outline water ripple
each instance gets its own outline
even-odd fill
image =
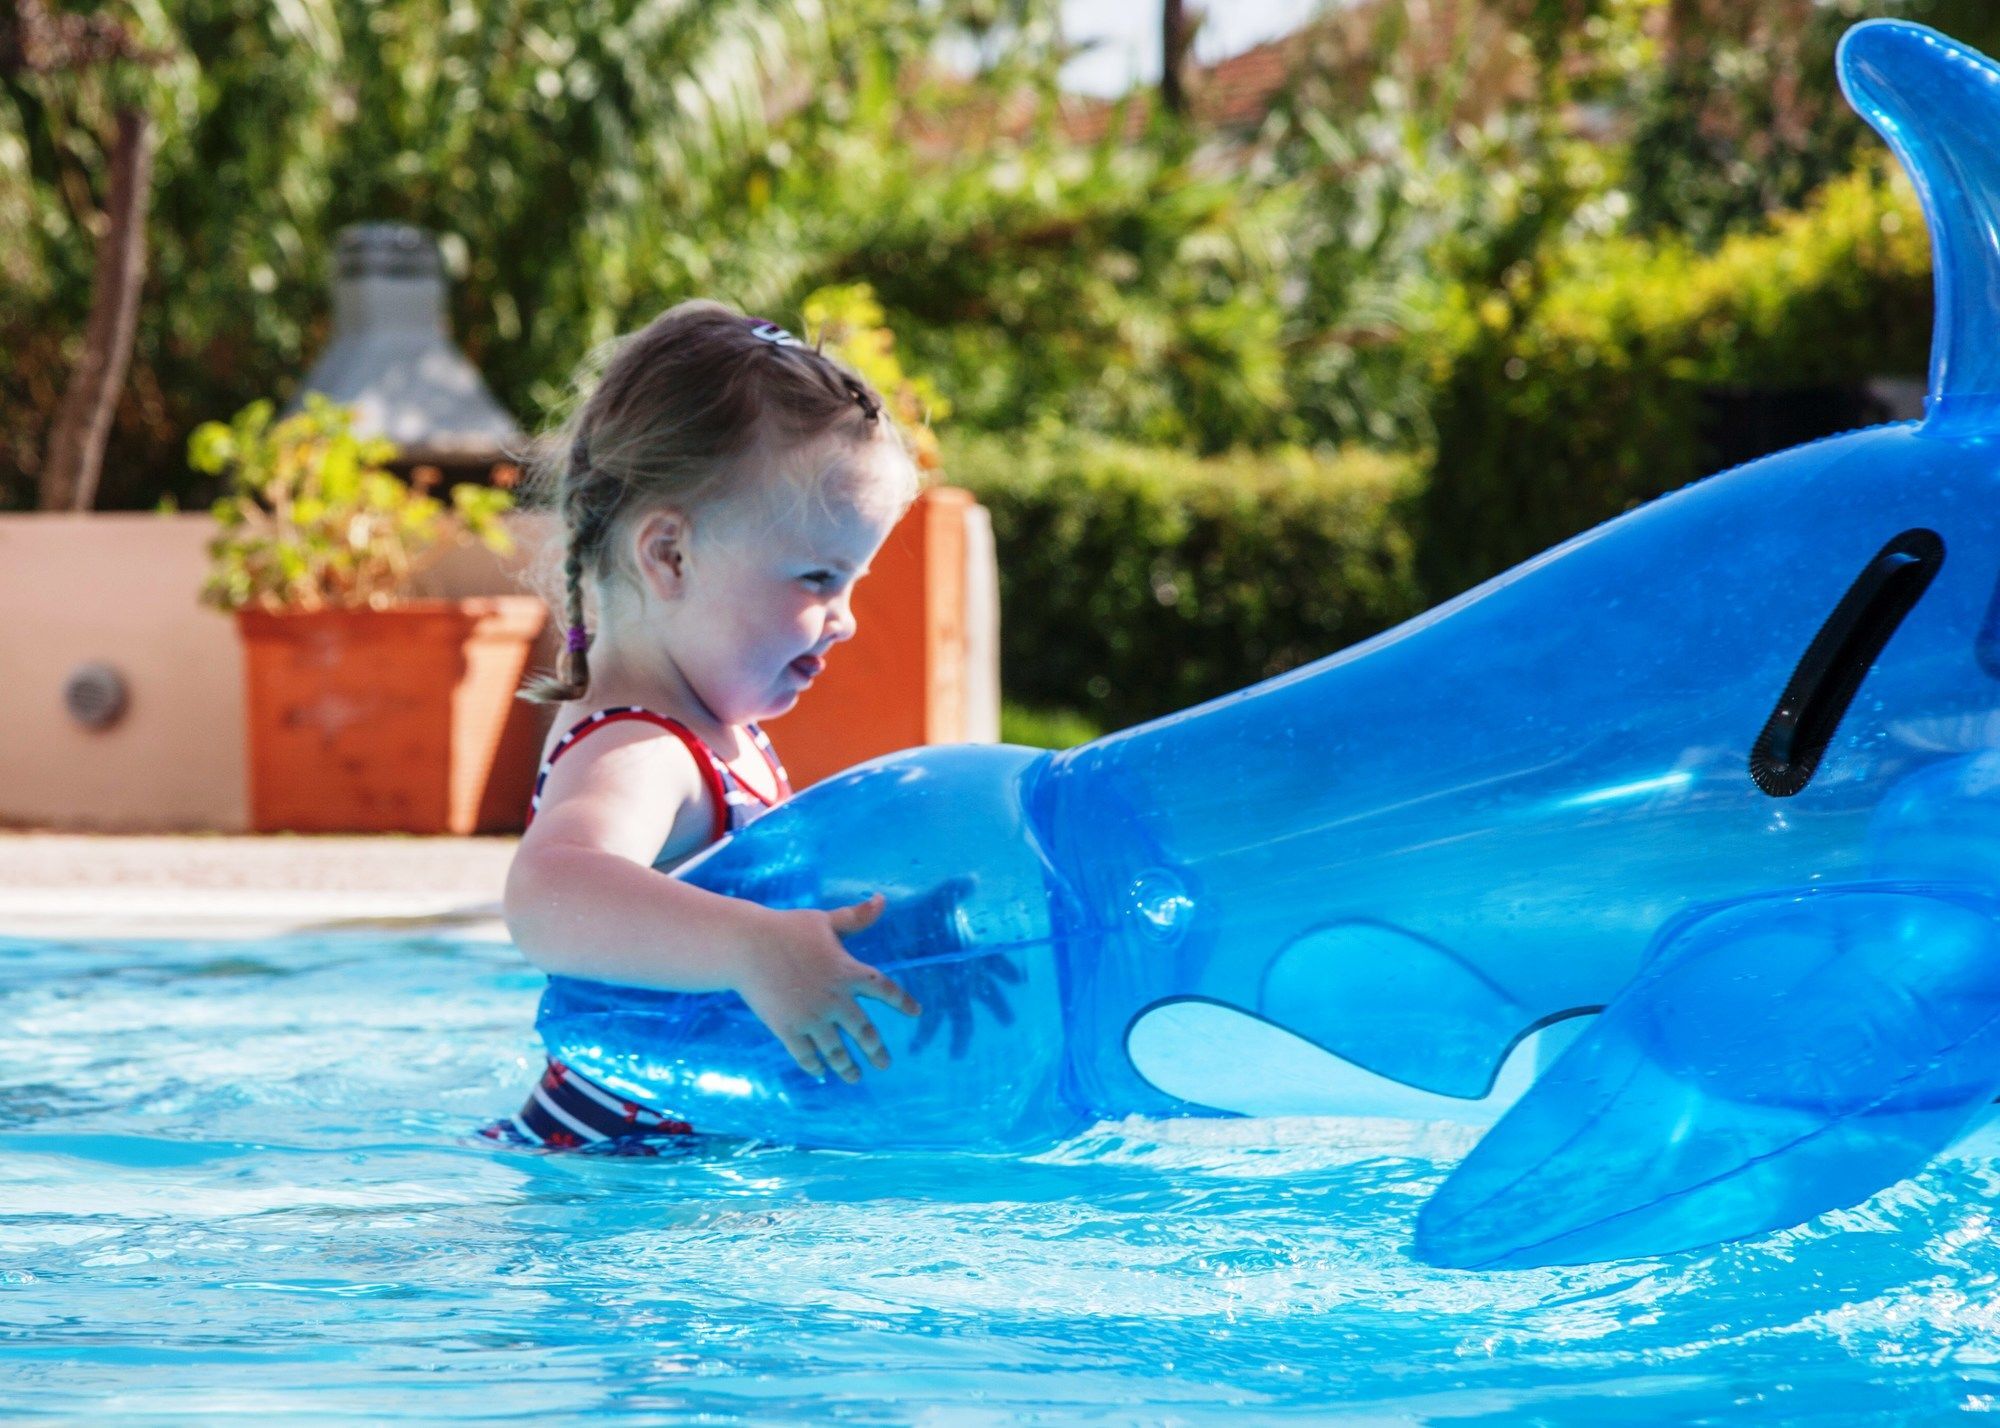
[[[1859,1207],[1743,1245],[1626,1264],[1480,1275],[1428,1269],[1406,1253],[1417,1208],[1472,1141],[1462,1128],[1335,1120],[1117,1122],[1031,1158],[816,1153],[716,1142],[653,1161],[501,1151],[470,1136],[482,1119],[513,1109],[538,1063],[530,1028],[537,983],[508,949],[481,942],[354,933],[253,944],[0,942],[0,1401],[53,1417],[207,1419],[253,1413],[358,1420],[605,1416],[741,1421],[1196,1423],[1339,1415],[1355,1423],[1928,1420],[2000,1405],[2000,1262],[1989,1209],[2000,1189],[2000,1144],[1973,1145]]]

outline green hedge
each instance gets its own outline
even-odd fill
[[[1323,454],[1296,449],[1202,459],[1171,450],[1080,440],[1010,441],[986,435],[956,435],[944,440],[943,476],[972,490],[993,515],[1001,572],[1003,685],[1010,700],[1032,708],[1073,710],[1098,727],[1114,728],[1198,702],[1344,647],[1416,612],[1419,602],[1406,514],[1416,488],[1416,461],[1358,449]]]
[[[1460,294],[1432,325],[1436,454],[1282,450],[1207,458],[1086,438],[957,435],[944,441],[944,476],[975,491],[996,520],[1003,595],[1003,679],[1009,698],[1028,709],[1067,709],[1107,729],[1183,707],[1344,647],[1616,513],[1709,473],[1702,425],[1704,392],[1855,384],[1872,375],[1922,372],[1931,328],[1929,253],[1923,219],[1906,185],[1871,168],[1826,185],[1805,209],[1702,254],[1683,244],[1611,238],[1573,243],[1513,271],[1500,292]]]
[[[1906,184],[1868,169],[1827,184],[1804,210],[1776,217],[1766,230],[1729,239],[1709,255],[1680,244],[1617,238],[1570,245],[1536,263],[1518,265],[1501,292],[1462,295],[1437,325],[1436,457],[1421,506],[1422,577],[1428,595],[1440,599],[1638,503],[1708,474],[1700,424],[1702,391],[1719,387],[1769,389],[1859,382],[1870,376],[1923,372],[1931,322],[1929,255],[1923,219]]]
[[[1088,742],[1100,736],[1104,731],[1087,717],[1073,710],[1036,708],[1007,699],[1002,702],[999,736],[1001,742],[1039,748],[1064,749]]]

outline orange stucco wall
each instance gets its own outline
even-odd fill
[[[75,829],[243,831],[249,827],[242,658],[233,621],[198,604],[211,525],[205,514],[0,515],[0,825]],[[990,543],[977,508],[960,491],[927,491],[856,594],[861,631],[796,711],[772,728],[801,785],[866,757],[918,742],[992,738],[997,727],[997,623],[991,615]],[[420,593],[451,596],[513,593],[551,533],[545,517],[514,517],[519,551],[503,561],[477,548],[453,552],[423,580]],[[109,664],[126,678],[130,704],[121,722],[100,733],[81,728],[64,710],[63,686],[74,669],[91,661]],[[523,703],[515,715],[528,736],[508,740],[517,757],[533,759],[547,712]],[[545,636],[538,666],[553,658],[552,636]]]

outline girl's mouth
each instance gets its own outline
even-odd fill
[[[818,676],[825,669],[825,659],[809,654],[798,657],[789,663],[788,668],[803,679],[810,681]]]

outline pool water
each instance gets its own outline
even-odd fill
[[[212,1421],[236,1413],[368,1420],[596,1416],[653,1421],[1203,1422],[1339,1415],[1363,1423],[1915,1420],[2000,1407],[2000,1251],[1989,1225],[2000,1151],[1975,1145],[1855,1210],[1747,1244],[1653,1261],[1489,1275],[1427,1270],[1406,1253],[1416,1207],[1469,1143],[1469,1132],[1386,1123],[1198,1120],[1107,1125],[1037,1157],[822,1153],[718,1143],[658,1161],[506,1150],[472,1136],[481,1122],[515,1108],[539,1064],[530,1027],[539,981],[505,944],[397,929],[255,942],[0,943],[0,1415]]]

